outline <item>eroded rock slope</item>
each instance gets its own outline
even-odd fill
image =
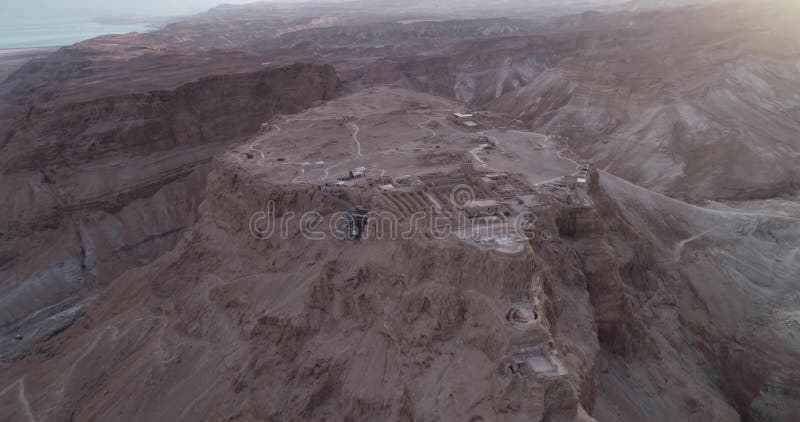
[[[147,263],[172,248],[181,232],[192,225],[204,193],[205,177],[211,156],[226,145],[258,130],[263,120],[278,113],[292,113],[337,94],[339,80],[330,66],[299,65],[232,75],[210,76],[172,89],[107,96],[72,102],[55,94],[50,102],[35,95],[26,103],[5,106],[2,169],[2,210],[0,231],[3,279],[0,322],[5,336],[5,359],[21,343],[13,340],[23,325],[26,333],[36,333],[22,344],[46,336],[73,320],[93,294],[94,286],[107,283],[129,268]],[[44,325],[40,332],[31,328],[40,322]]]

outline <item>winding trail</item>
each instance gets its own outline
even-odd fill
[[[704,236],[714,231],[712,230],[708,230],[706,231],[690,237],[679,242],[677,244],[674,251],[673,262],[678,263],[682,256],[684,248],[687,244],[699,239]]]
[[[479,163],[482,168],[489,170],[496,173],[499,173],[503,171],[501,171],[489,166],[488,164],[477,155],[477,151],[481,150],[484,147],[480,146],[469,150],[470,153],[475,160]]]
[[[7,386],[2,390],[0,390],[0,397],[5,395],[16,387],[18,387],[18,392],[17,397],[19,401],[22,408],[24,414],[29,422],[37,422],[34,416],[29,402],[26,397],[25,390],[24,376],[23,376]]]
[[[354,133],[352,135],[352,137],[355,143],[356,147],[356,152],[359,157],[363,155],[361,151],[361,145],[358,138],[358,133],[360,132],[360,128],[357,124],[353,123],[348,123],[348,127],[349,126],[354,129]]]
[[[418,123],[417,125],[426,132],[431,134],[431,137],[435,137],[439,134],[436,131],[424,126],[437,119],[431,118],[426,121]]]
[[[533,186],[539,186],[553,183],[564,180],[564,176],[559,176],[554,178],[540,182],[537,183]]]
[[[51,412],[59,408],[66,394],[66,390],[72,375],[78,364],[92,352],[108,330],[112,330],[112,340],[117,340],[119,331],[116,326],[109,326],[99,332],[89,346],[85,349],[65,372],[62,379],[61,384],[56,393],[57,399],[55,403],[44,411],[44,416],[41,420],[47,419]],[[34,416],[29,403],[25,395],[25,391],[24,376],[6,387],[0,393],[1,397],[16,386],[19,386],[18,394],[18,398],[25,414],[30,422],[38,422]]]
[[[469,152],[475,160],[479,163],[481,167],[494,172],[501,172],[501,171],[491,167],[482,159],[477,155],[477,151],[483,150],[485,144],[471,149],[470,148]],[[496,145],[500,143],[498,139],[492,136],[485,133],[484,131],[483,131],[477,133],[484,136]]]
[[[303,168],[300,169],[300,174],[293,179],[291,183],[298,184],[302,184],[309,183],[311,182],[300,181],[299,179],[304,176],[305,172],[305,169]]]
[[[329,175],[330,170],[339,166],[343,164],[341,161],[340,163],[334,164],[325,168],[324,174],[323,179],[322,177],[323,182],[330,177],[330,173]]]

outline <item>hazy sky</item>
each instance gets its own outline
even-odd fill
[[[308,0],[0,0],[0,21],[9,19],[20,18],[32,19],[37,18],[55,18],[59,17],[72,18],[78,17],[85,18],[92,18],[105,16],[122,15],[170,16],[202,12],[219,4],[226,3],[250,3],[258,1],[287,2],[299,2]],[[624,0],[585,0],[592,2],[602,1],[611,2],[620,2]],[[558,4],[558,0],[544,0],[546,2]],[[532,4],[543,0],[530,0]],[[328,2],[341,0],[321,0]],[[475,4],[475,0],[469,2]]]
[[[33,18],[38,17],[44,17],[49,18],[61,16],[68,17],[93,17],[124,14],[170,15],[202,12],[221,3],[246,3],[251,2],[255,0],[0,0],[0,17],[6,18],[15,17]]]

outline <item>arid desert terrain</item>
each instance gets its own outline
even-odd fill
[[[19,421],[748,421],[800,421],[800,8],[792,1],[468,2],[458,5],[420,0],[407,2],[259,3],[221,6],[150,32],[103,36],[63,48],[0,52],[0,420]]]

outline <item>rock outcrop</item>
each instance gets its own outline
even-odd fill
[[[94,304],[84,325],[71,327],[56,340],[61,350],[77,348],[61,357],[46,358],[50,346],[44,345],[25,361],[44,370],[15,368],[23,371],[29,398],[43,375],[72,368],[49,414],[35,414],[58,419],[69,412],[80,418],[164,419],[195,418],[213,410],[223,417],[272,420],[337,418],[407,420],[412,419],[515,420],[532,415],[551,421],[576,420],[593,407],[599,355],[589,294],[576,256],[554,242],[541,254],[505,257],[470,248],[456,240],[432,241],[424,239],[373,241],[309,240],[293,228],[280,238],[262,240],[254,237],[247,226],[253,212],[274,203],[277,216],[289,211],[321,210],[324,219],[338,210],[322,201],[317,187],[273,185],[226,160],[215,160],[200,218],[176,249],[143,268],[129,271],[104,290],[103,299]],[[532,338],[553,348],[546,353],[560,360],[553,375],[543,378],[516,368],[514,358]],[[535,299],[536,318],[530,322],[506,319],[515,293]],[[140,404],[119,413],[120,397],[89,393],[94,399],[80,399],[75,391],[114,391],[124,383],[126,400],[133,398]],[[32,408],[43,409],[51,394],[41,390],[42,400],[32,399]]]

